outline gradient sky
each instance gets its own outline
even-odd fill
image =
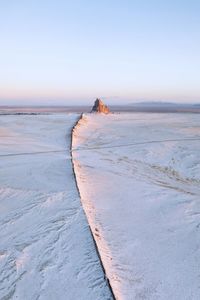
[[[102,97],[109,103],[123,103],[148,100],[194,102],[200,102],[200,0],[194,0],[131,0],[127,1],[109,0],[94,1],[84,0],[28,0],[0,0],[0,104],[64,104],[91,103],[95,97]]]

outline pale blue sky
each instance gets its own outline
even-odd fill
[[[96,1],[84,0],[80,1],[48,0],[0,0],[0,104],[13,103],[19,104],[46,103],[56,104],[91,103],[95,97],[104,97],[108,103],[126,103],[131,101],[146,100],[180,101],[187,102],[200,102],[200,0],[194,0],[131,0],[108,0]]]

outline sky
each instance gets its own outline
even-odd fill
[[[103,0],[99,1],[89,0],[28,0],[0,0],[0,105],[12,104],[29,105],[36,104],[67,105],[92,103],[95,97],[100,97],[108,103],[123,104],[140,101],[168,101],[193,103],[200,102],[200,0],[194,0]]]

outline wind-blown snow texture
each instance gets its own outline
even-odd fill
[[[99,248],[106,271],[117,299],[154,299],[195,300],[200,299],[200,177],[200,118],[198,114],[155,114],[135,113],[137,114],[95,115],[85,115],[75,130],[73,158],[75,162],[75,169],[83,203]]]
[[[67,299],[72,300],[78,299],[93,300],[111,299],[110,292],[104,280],[104,275],[99,262],[85,215],[82,208],[74,180],[69,149],[70,145],[70,131],[78,116],[73,114],[71,115],[11,116],[0,116],[0,123],[0,299],[41,300]]]

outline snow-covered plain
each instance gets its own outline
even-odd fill
[[[200,154],[200,114],[157,114],[139,113],[127,114],[123,113],[104,116],[85,114],[74,132],[73,153],[76,174],[83,204],[100,251],[107,275],[110,281],[117,299],[135,300],[133,299],[196,300],[200,299]]]
[[[82,208],[73,175],[69,148],[70,144],[70,131],[78,116],[74,114],[64,115],[13,115],[0,117],[0,300],[8,299],[31,300],[41,299],[48,300],[62,299],[72,300],[79,299],[92,300],[111,299],[110,291],[104,279],[104,275],[98,258],[85,215]]]

